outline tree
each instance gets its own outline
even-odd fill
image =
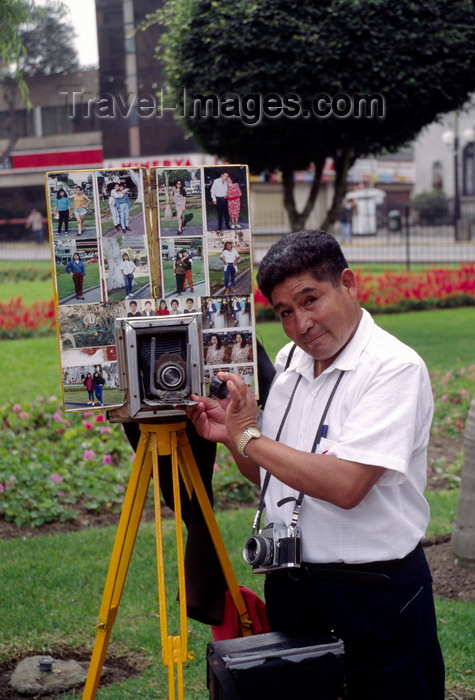
[[[465,457],[460,494],[457,509],[452,535],[452,550],[461,565],[470,568],[475,568],[475,395],[470,407],[465,430]]]
[[[0,78],[5,100],[9,109],[3,123],[3,129],[8,135],[8,144],[0,155],[0,163],[8,159],[17,140],[15,107],[19,92],[27,107],[30,107],[26,79],[32,80],[39,75],[52,75],[79,69],[79,65],[76,51],[72,43],[75,34],[73,28],[66,20],[67,8],[60,3],[51,1],[43,6],[35,6],[28,0],[0,0],[2,4],[2,13],[6,12],[7,21],[2,17],[2,26],[0,44],[1,57]]]
[[[236,0],[230,3],[207,0],[171,0],[147,20],[149,24],[159,21],[165,29],[157,54],[164,64],[167,87],[188,97],[179,120],[205,150],[233,162],[247,162],[253,172],[282,170],[285,205],[293,231],[302,228],[316,200],[326,158],[333,158],[335,173],[335,196],[322,227],[328,227],[337,217],[346,191],[348,170],[357,158],[395,150],[414,139],[423,126],[433,122],[439,115],[462,107],[475,87],[475,10],[471,0],[433,0],[430,4],[404,0],[393,4],[385,0],[301,0],[297,6],[285,0]],[[294,194],[294,172],[313,165],[315,175],[304,210],[297,211]],[[195,99],[196,94],[210,97],[208,117],[197,114],[198,106],[204,110],[205,99]]]

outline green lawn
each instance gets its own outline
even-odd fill
[[[63,646],[90,651],[94,642],[95,626],[116,529],[85,528],[79,532],[50,536],[26,537],[0,541],[2,560],[0,571],[0,615],[2,634],[0,640],[0,661],[33,653],[46,653]],[[144,522],[140,527],[118,615],[112,633],[109,654],[137,656],[150,666],[141,675],[112,686],[99,688],[97,700],[130,700],[168,697],[168,678],[161,663],[154,536],[154,524]],[[377,316],[376,322],[410,344],[424,357],[430,369],[449,369],[459,360],[465,366],[475,364],[473,348],[474,307],[448,310]],[[23,397],[60,395],[60,383],[57,342],[55,337],[1,341],[0,368],[4,380],[0,386],[0,403],[22,401]],[[475,604],[452,600],[436,600],[441,641],[447,666],[448,685],[454,698],[461,697],[458,689],[463,688],[475,698],[475,640],[473,632]],[[241,558],[242,545],[252,525],[254,508],[243,507],[218,513],[220,527],[240,583],[262,594],[263,577],[254,576]],[[205,653],[210,634],[208,626],[189,621],[189,647],[195,654],[185,670],[186,700],[203,700],[208,697],[205,678]],[[428,492],[432,515],[428,535],[451,533],[458,494],[458,490]],[[167,588],[170,634],[178,634],[175,573],[176,546],[172,519],[164,522]],[[273,358],[286,339],[278,323],[269,323],[258,326],[258,334]],[[40,294],[38,284],[44,284],[44,298],[51,298],[49,283],[25,283],[17,295]],[[1,284],[0,291],[2,300],[9,286]],[[63,700],[71,700],[79,695],[66,695]]]

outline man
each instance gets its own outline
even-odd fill
[[[194,299],[190,297],[188,298],[187,298],[185,302],[186,308],[184,309],[184,313],[194,313],[198,312],[194,305]]]
[[[288,528],[299,494],[304,494],[299,519],[302,550],[302,567],[277,569],[267,574],[265,588],[268,618],[272,629],[316,634],[332,632],[345,642],[348,700],[444,700],[444,667],[437,634],[430,573],[420,542],[430,517],[423,493],[426,481],[426,454],[433,409],[432,393],[426,366],[415,352],[376,326],[372,318],[358,303],[356,280],[333,236],[320,231],[305,231],[282,238],[268,251],[259,268],[258,285],[280,317],[285,332],[293,342],[285,346],[276,358],[276,376],[263,411],[260,434],[256,402],[240,377],[222,371],[218,376],[227,383],[231,398],[218,402],[203,397],[187,411],[201,436],[226,444],[244,475],[256,482],[271,474],[265,491],[266,522]]]
[[[152,306],[152,302],[149,300],[147,300],[144,305],[145,307],[143,312],[143,316],[149,317],[154,316],[157,314]]]
[[[340,228],[341,242],[347,242],[351,243],[352,239],[352,224],[353,216],[356,212],[356,208],[354,200],[345,200],[340,216]]]
[[[170,303],[171,308],[170,315],[178,315],[180,314],[179,305],[179,301],[176,299],[172,299]]]
[[[33,208],[29,214],[25,222],[25,228],[29,229],[30,227],[33,232],[36,243],[40,246],[43,242],[43,218],[41,213],[37,208]]]
[[[142,315],[140,311],[138,311],[137,302],[132,300],[129,304],[129,312],[127,313],[127,317],[141,317]]]
[[[211,188],[211,196],[213,203],[217,208],[218,224],[217,233],[220,233],[223,227],[223,219],[227,230],[231,229],[229,218],[229,214],[227,200],[227,192],[228,186],[227,182],[228,178],[228,172],[224,171],[221,175],[213,181]]]

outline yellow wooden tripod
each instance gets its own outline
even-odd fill
[[[232,597],[240,617],[242,635],[251,635],[251,621],[217,524],[185,431],[186,422],[140,424],[140,438],[124,501],[103,594],[98,620],[96,638],[82,700],[95,700],[113,624],[116,617],[151,478],[153,474],[160,624],[163,665],[168,668],[169,700],[175,700],[178,691],[178,700],[184,700],[184,683],[183,666],[188,660],[188,648],[183,536],[180,491],[180,475],[190,497],[195,492],[207,525]],[[168,631],[159,471],[159,456],[171,456],[177,548],[177,565],[180,617],[180,634],[176,636],[169,635]]]

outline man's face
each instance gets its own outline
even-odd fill
[[[318,362],[318,372],[322,371],[331,364],[355,333],[362,313],[357,301],[357,291],[354,273],[348,268],[341,273],[339,286],[335,288],[329,281],[318,281],[308,272],[296,277],[290,277],[275,287],[272,293],[272,305],[280,317],[285,334]]]

